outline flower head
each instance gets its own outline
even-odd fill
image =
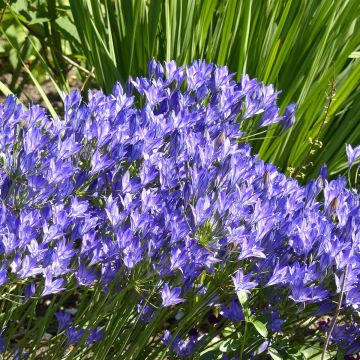
[[[179,287],[173,288],[175,289],[170,289],[169,285],[166,283],[161,291],[162,305],[164,307],[175,305],[184,301],[186,300],[184,299],[179,297],[179,296],[181,292],[181,288]]]
[[[248,293],[250,292],[249,290],[257,286],[258,284],[257,282],[251,281],[250,282],[251,274],[244,275],[242,269],[238,269],[236,273],[235,277],[232,277],[236,292],[241,291]]]
[[[354,148],[349,144],[346,144],[346,152],[348,160],[348,164],[349,168],[351,168],[354,162],[360,155],[360,145]]]

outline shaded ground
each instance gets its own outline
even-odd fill
[[[25,70],[22,71],[15,86],[15,90],[13,89],[14,94],[18,97],[21,102],[25,104],[31,103],[35,103],[47,108],[37,88],[28,76]],[[44,92],[49,99],[56,111],[62,112],[63,107],[63,103],[60,96],[51,80],[47,78],[41,85]],[[70,90],[78,89],[82,89],[83,83],[79,79],[74,69],[71,69],[68,75],[68,81]],[[12,72],[7,72],[3,73],[1,69],[9,68],[4,65],[4,59],[0,59],[0,81],[4,83],[9,88],[12,81]],[[5,96],[0,90],[0,103],[4,102]],[[98,88],[97,84],[93,81],[89,81],[92,88]]]
[[[41,96],[38,91],[35,85],[27,82],[24,86],[22,91],[18,94],[19,100],[25,104],[30,102],[39,104],[45,106]],[[52,103],[55,109],[62,109],[62,101],[54,86],[50,80],[46,80],[42,85],[43,90],[49,99]],[[11,82],[12,78],[12,74],[8,73],[0,75],[0,79],[5,85],[9,86]],[[0,102],[2,102],[5,98],[4,94],[0,92]],[[18,80],[22,81],[22,77]]]

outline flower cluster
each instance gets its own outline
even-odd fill
[[[291,103],[281,116],[276,101],[278,94],[273,88],[244,76],[237,84],[227,69],[198,61],[187,67],[177,67],[173,61],[164,65],[150,61],[148,78],[130,79],[124,90],[118,83],[108,97],[101,92],[89,92],[87,104],[76,91],[65,97],[65,119],[50,119],[43,108],[33,105],[26,109],[9,96],[0,110],[0,251],[1,257],[0,284],[6,286],[17,281],[27,284],[26,297],[50,295],[64,290],[73,275],[78,285],[87,287],[98,281],[106,289],[119,273],[123,273],[121,288],[131,272],[155,280],[156,290],[153,300],[160,307],[185,306],[189,294],[204,295],[209,289],[198,281],[203,274],[213,275],[231,268],[226,280],[233,295],[220,288],[208,307],[220,310],[219,316],[236,323],[244,320],[243,310],[235,294],[241,292],[250,297],[259,293],[265,296],[251,311],[271,313],[270,327],[279,332],[283,323],[285,303],[302,305],[316,303],[321,307],[338,298],[338,292],[345,292],[345,307],[356,310],[360,304],[360,226],[359,195],[346,188],[346,179],[328,181],[325,166],[318,177],[303,187],[251,153],[250,145],[242,142],[243,130],[278,123],[285,130],[293,123],[296,107]],[[192,336],[173,350],[188,355],[196,347],[196,337]],[[66,329],[70,344],[83,335],[72,326]],[[155,307],[139,305],[151,321]],[[166,345],[172,341],[168,331]]]

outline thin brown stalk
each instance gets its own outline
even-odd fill
[[[83,91],[86,85],[86,84],[90,78],[92,76],[95,69],[93,66],[90,72],[87,76],[81,88],[81,92]]]

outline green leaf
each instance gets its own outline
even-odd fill
[[[255,328],[261,336],[266,337],[267,337],[268,333],[268,331],[265,324],[258,320],[253,320],[255,321],[251,321]]]
[[[237,291],[237,295],[240,303],[243,307],[247,302],[248,300],[248,294],[244,291]]]
[[[360,51],[356,51],[352,52],[349,56],[349,58],[360,58]]]
[[[24,13],[28,12],[28,1],[26,0],[17,0],[13,2],[12,1],[11,7],[14,11],[19,12],[24,12]]]
[[[66,17],[60,17],[55,20],[56,25],[57,25],[59,30],[62,34],[64,38],[65,39],[70,41],[74,43],[79,47],[81,43],[79,35],[76,26]]]
[[[305,360],[320,360],[322,359],[322,355],[323,347],[318,344],[311,346],[304,346],[300,349],[299,353],[304,356]],[[324,359],[333,359],[336,354],[336,352],[332,351],[333,352],[329,352],[326,354]]]
[[[239,345],[236,340],[229,338],[231,339],[226,339],[226,340],[222,342],[219,348],[220,351],[225,353],[237,350]]]
[[[0,90],[5,96],[12,95],[13,95],[12,91],[1,81],[0,82]]]
[[[199,360],[214,360],[219,358],[219,351],[217,350],[211,350],[213,351],[208,351],[204,353],[200,354]]]
[[[271,347],[268,348],[268,353],[273,360],[283,360],[282,356],[280,354],[275,348]]]
[[[51,19],[48,17],[34,17],[29,23],[28,25],[41,24],[43,24],[50,21]]]

